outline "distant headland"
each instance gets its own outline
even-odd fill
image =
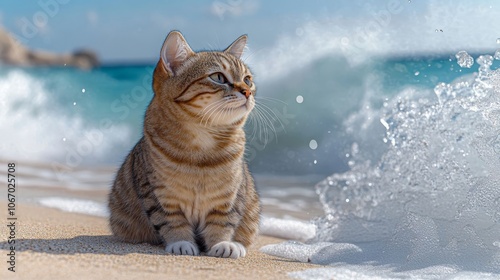
[[[31,50],[20,43],[0,25],[0,63],[9,65],[20,66],[65,66],[76,67],[82,69],[90,69],[99,66],[100,62],[95,52],[86,49],[78,50],[70,54],[59,54],[48,52]]]

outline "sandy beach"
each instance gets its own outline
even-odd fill
[[[0,241],[0,254],[2,258],[0,272],[0,279],[168,279],[290,279],[286,273],[317,267],[314,265],[290,261],[263,254],[257,250],[262,246],[283,241],[276,238],[260,236],[246,257],[238,260],[203,257],[172,256],[165,253],[162,247],[145,244],[129,244],[118,241],[111,235],[105,218],[96,217],[80,214],[68,213],[27,203],[17,205],[15,236],[15,272],[8,271],[10,246],[7,242],[10,232],[7,226],[2,226]],[[1,201],[0,208],[7,210],[7,204]],[[7,218],[4,214],[3,222],[7,224]]]

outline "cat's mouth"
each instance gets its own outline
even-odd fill
[[[232,110],[247,109],[245,110],[251,109],[251,103],[250,99],[242,99],[238,100],[232,100],[232,101],[227,103],[225,107],[226,110]]]
[[[250,98],[233,98],[235,99],[230,99],[226,104],[225,109],[230,110],[247,109],[251,109],[251,103]]]
[[[215,110],[209,111],[208,118],[213,119],[214,124],[230,124],[240,120],[246,116],[253,108],[254,104],[252,100],[244,98],[246,99],[235,99],[226,101],[224,105]]]

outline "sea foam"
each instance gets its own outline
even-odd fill
[[[74,198],[52,197],[47,197],[38,199],[38,203],[46,207],[55,208],[67,212],[77,213],[89,215],[94,216],[105,217],[109,217],[109,212],[105,204],[90,200],[80,199]]]
[[[89,163],[104,162],[111,157],[116,158],[116,148],[123,140],[131,138],[131,132],[129,126],[123,123],[113,122],[106,118],[96,117],[97,102],[92,101],[103,97],[88,91],[82,92],[82,86],[76,85],[84,74],[70,69],[60,73],[59,69],[30,69],[8,68],[2,70],[0,77],[0,115],[3,134],[1,135],[0,152],[2,158],[11,160],[50,163],[57,163],[58,168],[67,169],[79,167]],[[97,76],[97,73],[86,74]],[[105,124],[102,120],[109,120]]]
[[[475,75],[461,78],[451,84],[439,83],[432,92],[409,88],[384,104],[380,111],[361,111],[345,122],[351,131],[357,134],[358,142],[354,143],[350,152],[349,171],[332,175],[315,186],[326,213],[324,217],[316,220],[317,236],[305,244],[294,242],[266,246],[263,251],[273,255],[320,264],[334,266],[330,268],[293,273],[289,275],[301,279],[396,279],[404,278],[427,279],[500,279],[500,179],[498,171],[500,167],[500,70],[490,70],[492,56],[482,56],[477,59],[479,70]],[[379,134],[368,133],[384,129],[383,137],[375,138]],[[366,149],[384,149],[380,152],[366,151]]]
[[[316,234],[316,224],[308,223],[301,221],[280,219],[269,217],[264,217],[261,219],[260,232],[262,234],[287,239],[306,241],[313,238]]]

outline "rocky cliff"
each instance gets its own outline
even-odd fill
[[[80,50],[70,54],[58,54],[47,52],[30,50],[15,40],[7,31],[0,27],[0,63],[19,66],[68,66],[77,67],[83,69],[90,69],[99,65],[99,61],[97,55],[93,52],[89,50]]]

